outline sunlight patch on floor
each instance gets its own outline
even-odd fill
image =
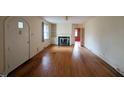
[[[73,53],[72,53],[74,58],[78,58],[80,55],[80,42],[75,42],[74,49],[73,48]]]

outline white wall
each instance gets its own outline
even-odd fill
[[[30,29],[30,38],[31,36],[30,45],[30,56],[32,57],[36,55],[38,53],[45,47],[46,47],[50,44],[51,40],[51,30],[50,33],[50,39],[46,40],[44,41],[46,42],[42,42],[41,38],[42,34],[41,32],[42,30],[42,24],[41,26],[42,21],[45,21],[39,17],[33,17],[29,16],[31,17],[19,17],[24,19],[29,23]],[[4,58],[3,53],[3,47],[4,49],[3,44],[3,39],[4,27],[3,23],[4,25],[3,21],[8,17],[3,16],[5,17],[0,17],[0,74],[3,74],[5,71],[4,65],[5,63],[3,59]]]
[[[122,73],[124,74],[124,17],[96,17],[88,21],[85,25],[85,46],[93,52],[98,55],[106,61],[112,66],[115,68],[119,68]]]
[[[42,45],[42,41],[41,36],[42,35],[40,31],[41,31],[42,27],[41,29],[41,19],[37,17],[30,17],[28,18],[29,20],[31,34],[31,38],[30,42],[31,40],[30,47],[31,47],[30,50],[30,56],[32,57],[37,54],[38,50],[37,52],[37,47],[39,51],[41,51],[43,47],[44,46],[40,46]]]
[[[45,47],[47,47],[50,43],[51,36],[50,39],[44,41],[46,42],[42,42],[42,37],[41,39],[42,33],[41,34],[42,28],[42,24],[41,26],[42,21],[45,21],[43,20],[39,17],[28,17],[29,22],[30,24],[31,38],[31,50],[30,48],[31,52],[30,51],[31,55],[30,53],[31,57],[35,55],[39,52]],[[38,52],[37,50],[38,48]],[[51,34],[51,31],[50,32]]]
[[[71,38],[70,44],[73,44],[74,33],[73,35],[72,30],[73,32],[72,28],[72,24],[68,24],[64,23],[65,24],[59,23],[61,24],[57,24],[57,33],[56,31],[57,36],[70,36]],[[56,44],[58,44],[57,41],[56,39]]]
[[[57,35],[71,35],[72,31],[72,24],[57,24]]]
[[[1,15],[0,20],[0,75],[4,70],[4,56],[3,58],[4,53],[2,52],[4,52],[3,43],[3,21],[5,17],[2,17]]]

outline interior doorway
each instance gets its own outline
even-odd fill
[[[76,46],[80,46],[81,45],[81,41],[80,34],[81,33],[80,28],[76,28],[74,29],[75,33],[75,44]]]

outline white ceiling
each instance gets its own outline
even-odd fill
[[[69,20],[66,20],[66,16],[44,16],[43,18],[49,22],[54,23],[66,23],[79,24],[85,23],[86,21],[94,17],[90,16],[68,16],[67,19]]]

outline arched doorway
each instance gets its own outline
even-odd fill
[[[16,17],[8,17],[5,22],[5,54],[6,58],[5,59],[7,66],[7,73],[11,71],[26,61],[30,58],[30,38],[29,25],[26,20],[22,19],[24,18]]]

